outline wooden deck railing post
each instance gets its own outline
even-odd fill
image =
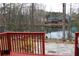
[[[6,33],[7,37],[8,46],[8,50],[11,51],[11,44],[10,33]]]
[[[45,55],[45,33],[42,34],[42,35],[43,47],[43,55]]]
[[[77,33],[75,33],[75,56],[77,56],[78,52],[78,36],[79,34]]]

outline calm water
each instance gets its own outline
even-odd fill
[[[57,32],[46,33],[46,36],[49,38],[61,39],[63,36],[63,31],[55,31]],[[65,38],[68,38],[68,31],[65,31]],[[72,38],[73,40],[75,35],[74,33],[73,33],[71,34]]]

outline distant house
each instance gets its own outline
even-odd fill
[[[46,17],[47,19],[46,23],[61,23],[63,19],[63,13],[55,12],[49,12]],[[65,22],[68,23],[69,19],[69,15],[66,15],[66,19]]]
[[[60,18],[51,16],[52,17],[48,17],[47,19],[47,23],[61,23],[62,22],[62,18],[61,20]]]

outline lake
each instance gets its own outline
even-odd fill
[[[47,38],[50,38],[61,39],[63,38],[63,31],[57,31],[53,32],[53,31],[50,33],[46,33]],[[65,31],[65,38],[68,38],[68,31]],[[75,34],[73,33],[71,33],[72,40],[73,39],[74,39]]]

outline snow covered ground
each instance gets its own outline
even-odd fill
[[[52,55],[59,55],[72,56],[74,55],[74,44],[62,44],[50,43],[45,43],[45,54]]]

